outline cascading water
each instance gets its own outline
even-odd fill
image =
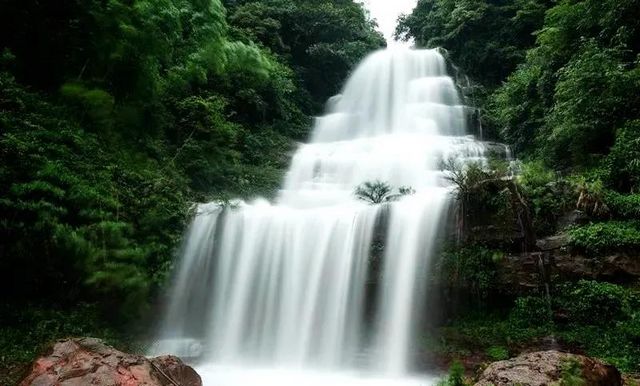
[[[447,75],[445,61],[437,50],[393,49],[373,53],[356,70],[341,95],[332,99],[328,114],[316,120],[311,143],[299,147],[275,204],[260,200],[251,203],[237,202],[225,207],[215,203],[200,205],[187,237],[164,326],[164,342],[181,342],[170,338],[194,338],[204,345],[203,362],[216,368],[204,366],[204,374],[211,374],[210,385],[246,383],[251,373],[265,384],[263,368],[296,369],[289,381],[299,384],[315,383],[303,375],[315,370],[327,375],[349,370],[395,378],[408,373],[415,321],[421,317],[425,282],[437,236],[450,199],[451,188],[441,167],[443,159],[483,159],[484,145],[465,135],[465,107],[461,104],[454,82]],[[381,180],[395,187],[411,187],[414,193],[383,205],[373,205],[356,199],[354,189],[363,182]],[[385,218],[385,252],[378,270],[371,269],[371,244],[380,228],[380,218]],[[331,383],[354,383],[354,377],[348,382],[331,378]],[[175,351],[179,347],[165,346],[164,351]],[[371,291],[371,281],[376,281],[375,291]]]

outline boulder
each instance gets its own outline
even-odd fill
[[[511,386],[515,385],[526,386],[551,386],[559,384],[563,377],[563,368],[574,361],[581,369],[581,377],[584,381],[584,386],[622,386],[622,380],[620,372],[614,367],[595,359],[583,356],[555,351],[543,351],[525,354],[513,359],[492,363],[484,372],[475,386]]]
[[[155,358],[150,360],[142,356],[123,353],[105,344],[101,340],[90,338],[79,338],[58,341],[50,348],[46,354],[35,361],[32,366],[29,374],[18,386],[82,386],[86,385],[105,386],[203,386],[200,377],[193,368],[189,367],[176,357],[168,356]]]

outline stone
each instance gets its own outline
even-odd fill
[[[554,351],[542,351],[522,355],[512,359],[493,363],[486,368],[475,386],[511,386],[515,385],[526,386],[555,386],[561,380],[564,366],[572,361],[576,362],[582,370],[582,377],[585,386],[622,386],[622,380],[620,372],[614,367],[595,359],[579,355]]]
[[[568,235],[564,234],[557,235],[538,240],[536,242],[536,246],[542,251],[549,251],[561,249],[566,247],[569,243],[569,239]]]
[[[30,373],[20,382],[18,386],[84,386],[88,385],[99,386],[202,386],[202,381],[196,371],[176,357],[166,356],[150,359],[143,356],[123,353],[94,338],[75,338],[55,342],[45,355],[37,359],[32,365]]]

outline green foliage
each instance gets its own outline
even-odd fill
[[[640,120],[635,120],[626,123],[618,130],[615,142],[605,162],[606,167],[608,171],[608,183],[614,188],[624,192],[640,192]]]
[[[509,358],[509,354],[508,349],[502,346],[490,346],[486,351],[486,355],[493,361],[500,361],[505,360]]]
[[[614,143],[616,130],[629,117],[640,113],[640,99],[635,91],[640,85],[640,70],[635,66],[630,67],[625,64],[625,60],[620,50],[601,48],[594,40],[583,43],[581,48],[564,67],[557,72],[558,80],[555,87],[554,104],[546,123],[548,130],[545,134],[544,150],[555,162],[569,162],[574,165],[583,165],[590,166],[591,161],[600,159],[599,155],[605,155]],[[580,98],[575,95],[597,95],[597,98]]]
[[[436,350],[443,354],[457,357],[474,353],[487,356],[491,348],[502,348],[514,352],[519,352],[521,348],[553,333],[553,326],[549,324],[542,324],[538,323],[530,324],[515,323],[513,317],[497,312],[484,312],[482,313],[468,313],[462,317],[451,321],[439,330],[437,340],[430,342],[428,349]]]
[[[492,98],[492,112],[501,126],[506,139],[513,141],[521,151],[540,157],[550,166],[557,168],[583,168],[602,164],[620,134],[619,128],[638,117],[640,102],[635,91],[640,81],[637,63],[638,46],[634,40],[640,33],[640,27],[624,13],[638,8],[638,2],[633,0],[623,2],[583,0],[579,1],[561,1],[547,11],[544,26],[537,36],[536,47],[528,52],[527,59]]]
[[[561,377],[559,382],[559,386],[583,386],[587,383],[582,376],[582,368],[579,362],[574,360],[569,360],[565,363],[563,363],[561,374]]]
[[[613,217],[619,219],[640,220],[640,194],[633,194],[625,195],[612,191],[606,191],[604,200]]]
[[[158,288],[172,256],[173,248],[181,233],[186,212],[186,191],[177,187],[184,184],[181,177],[152,163],[146,165],[130,162],[115,150],[111,155],[100,148],[98,136],[84,132],[73,120],[67,118],[67,111],[43,101],[39,95],[26,92],[4,73],[0,78],[4,97],[0,101],[5,108],[0,115],[4,131],[0,141],[2,199],[0,203],[0,231],[3,239],[14,241],[1,250],[0,265],[4,271],[12,273],[3,284],[3,292],[13,300],[35,297],[76,299],[83,292],[95,292],[86,299],[103,298],[113,308],[133,318],[139,312],[150,290]]]
[[[583,226],[575,227],[569,230],[570,242],[572,246],[593,255],[621,251],[634,250],[640,247],[640,223],[633,221],[608,221],[610,222],[593,223]]]
[[[502,253],[491,250],[481,246],[468,246],[461,248],[456,248],[445,250],[439,263],[438,277],[451,287],[466,289],[480,298],[486,298],[494,286],[497,272],[496,262],[502,258]]]
[[[637,372],[639,368],[640,353],[637,326],[633,334],[629,334],[627,326],[630,322],[618,322],[604,328],[601,326],[586,326],[572,325],[571,328],[564,329],[559,333],[558,337],[569,344],[584,348],[587,354],[594,357],[599,358],[615,366],[623,372]]]
[[[563,308],[567,312],[569,319],[573,322],[585,325],[607,324],[616,321],[628,319],[631,312],[631,304],[632,298],[628,291],[617,285],[608,283],[583,280],[575,284],[567,285],[561,289],[560,295],[556,301],[559,307]]]
[[[407,39],[413,37],[420,46],[431,47],[445,47],[449,52],[452,59],[464,72],[483,84],[491,86],[498,85],[524,58],[526,49],[533,45],[535,38],[532,33],[542,26],[545,9],[552,2],[523,0],[513,1],[492,1],[420,0],[412,14],[401,18],[397,31],[398,35]]]
[[[538,131],[544,124],[545,111],[541,102],[538,83],[542,72],[541,66],[533,64],[520,67],[508,77],[506,82],[496,92],[490,96],[487,107],[492,118],[501,129],[501,137],[519,154],[529,154],[535,151],[534,146]]]
[[[551,295],[551,305],[542,297],[525,297],[517,299],[508,315],[498,310],[486,310],[481,313],[465,312],[462,317],[450,321],[439,330],[438,339],[430,340],[428,349],[437,351],[443,355],[456,357],[472,355],[484,355],[490,360],[497,360],[492,356],[511,351],[520,352],[523,347],[537,347],[540,341],[553,337],[561,344],[583,350],[587,355],[599,358],[614,365],[624,372],[634,372],[639,370],[640,354],[640,314],[637,310],[640,300],[638,292],[618,285],[593,281],[561,284]],[[579,375],[573,368],[566,368],[566,382],[578,379]]]
[[[384,39],[374,28],[373,22],[369,20],[362,6],[356,2],[348,1],[310,0],[243,0],[239,1],[227,1],[230,11],[229,20],[232,27],[232,35],[244,41],[257,41],[291,66],[296,69],[307,94],[299,97],[309,99],[308,113],[317,113],[329,97],[339,92],[352,67],[356,64],[368,53],[385,45]]]
[[[588,354],[602,359],[616,366],[623,371],[637,371],[640,357],[640,349],[638,345],[640,334],[637,309],[640,299],[637,292],[612,284],[593,281],[581,281],[574,284],[566,284],[560,288],[558,296],[554,298],[554,307],[559,314],[566,315],[562,329],[558,331],[559,337],[568,343],[581,346],[586,350]]]
[[[460,361],[454,361],[451,365],[449,369],[449,374],[445,378],[438,382],[437,386],[466,386],[469,384],[465,381],[464,372],[464,367]]]
[[[511,310],[510,318],[515,324],[523,327],[535,325],[543,326],[548,325],[552,322],[552,314],[550,305],[548,301],[542,297],[538,296],[529,296],[516,299],[514,308]]]
[[[638,365],[640,356],[638,315],[637,310],[640,298],[637,292],[614,284],[583,280],[577,283],[567,283],[559,287],[557,295],[553,297],[553,307],[556,314],[563,316],[558,325],[557,332],[557,337],[569,344],[581,347],[590,355],[611,363],[622,371],[638,371]]]
[[[542,162],[530,162],[523,164],[521,175],[518,176],[518,182],[522,189],[523,194],[529,204],[533,217],[533,223],[537,236],[543,236],[553,234],[557,229],[557,224],[560,217],[569,210],[574,208],[577,197],[572,184],[565,179],[561,178],[553,171],[545,167]]]

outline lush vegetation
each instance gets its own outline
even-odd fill
[[[480,355],[487,362],[504,359],[518,354],[524,349],[550,349],[559,345],[584,352],[590,355],[601,358],[615,365],[623,371],[638,372],[639,343],[640,331],[638,323],[639,317],[637,305],[640,298],[636,292],[617,285],[593,281],[581,281],[577,283],[568,283],[560,287],[551,299],[535,296],[518,298],[512,308],[499,311],[470,313],[454,319],[439,329],[435,336],[425,336],[427,346],[450,358],[465,358]]]
[[[479,351],[488,361],[517,353],[524,347],[538,347],[551,336],[566,348],[575,348],[610,361],[625,371],[637,371],[640,360],[636,312],[637,290],[603,282],[550,283],[549,299],[541,292],[532,297],[497,293],[496,277],[500,260],[492,260],[493,250],[516,253],[538,249],[526,240],[527,228],[536,239],[558,234],[565,234],[567,253],[585,255],[597,264],[609,255],[636,256],[640,242],[639,209],[640,167],[640,24],[635,16],[640,10],[640,0],[595,0],[420,0],[416,9],[401,19],[396,34],[423,47],[443,47],[461,74],[469,77],[469,82],[459,81],[468,101],[480,108],[485,133],[490,139],[509,144],[521,162],[514,177],[495,165],[479,165],[463,168],[447,167],[459,188],[458,244],[447,249],[440,264],[449,287],[466,287],[465,297],[480,291],[475,303],[466,308],[466,316],[454,315],[444,324],[442,349],[461,359]]]
[[[0,5],[0,240],[0,266],[5,278],[0,285],[1,303],[14,312],[3,314],[0,325],[3,347],[2,361],[28,360],[42,342],[66,335],[82,334],[116,338],[123,322],[144,317],[168,273],[192,203],[215,197],[270,195],[278,185],[295,141],[305,140],[311,116],[319,112],[326,97],[338,91],[353,65],[369,52],[385,44],[360,5],[350,1],[288,1],[152,0],[75,1],[49,2],[7,0]],[[87,304],[85,313],[78,310],[77,304]]]

